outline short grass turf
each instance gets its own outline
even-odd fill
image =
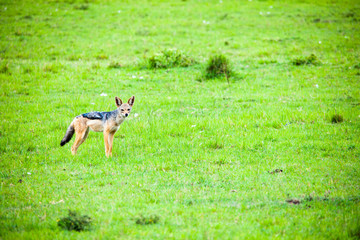
[[[0,239],[277,239],[358,239],[360,235],[360,78],[359,48],[360,44],[360,5],[358,1],[323,0],[313,1],[250,1],[176,1],[8,1],[0,0],[0,116]],[[85,112],[115,110],[115,95],[125,100],[135,94],[135,104],[130,116],[115,135],[112,159],[105,157],[102,133],[91,133],[75,157],[70,152],[71,142],[63,147],[58,145],[73,117]],[[186,67],[146,69],[146,59],[169,49],[177,49],[196,60],[196,64]],[[229,59],[236,75],[228,81],[224,78],[202,80],[207,59],[214,54],[222,54]],[[80,232],[64,230],[56,224],[67,215],[69,210],[91,217],[92,223],[90,230]]]

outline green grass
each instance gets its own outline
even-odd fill
[[[301,239],[358,239],[360,234],[360,69],[359,65],[360,27],[360,4],[356,1],[325,0],[313,1],[225,1],[63,1],[0,1],[0,102],[2,123],[0,127],[0,239],[7,239]],[[74,116],[94,110],[107,111],[115,109],[115,95],[126,100],[135,94],[135,104],[129,118],[115,135],[112,159],[105,157],[102,134],[92,132],[75,157],[71,155],[70,148],[73,141],[61,148],[59,143]],[[177,49],[198,63],[190,66],[155,69],[141,69],[138,64],[165,49]],[[209,57],[219,53],[227,57],[239,79],[198,81]],[[67,215],[70,210],[89,216],[93,222],[90,230],[81,232],[62,230],[57,221]],[[295,59],[305,60],[313,54],[320,64],[292,64]]]
[[[139,66],[140,68],[157,69],[165,68],[182,67],[188,67],[192,65],[196,64],[195,60],[188,56],[187,56],[180,51],[175,49],[172,49],[168,50],[164,50],[159,53],[155,54],[147,59],[145,56],[144,63]]]
[[[233,77],[234,73],[233,71],[230,63],[226,56],[220,54],[218,55],[210,56],[210,57],[203,72],[203,76],[199,79],[199,81],[212,79],[217,78],[221,78],[226,79],[229,84],[229,77]]]

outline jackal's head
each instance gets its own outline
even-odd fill
[[[127,103],[123,103],[121,99],[117,97],[115,97],[116,104],[119,110],[120,115],[124,118],[128,116],[129,115],[131,110],[134,103],[134,96],[132,96],[128,101]]]

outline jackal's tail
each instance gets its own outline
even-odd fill
[[[63,139],[61,141],[60,146],[62,146],[69,142],[74,134],[75,130],[73,125],[73,121],[68,128]]]

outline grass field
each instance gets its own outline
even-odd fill
[[[175,0],[171,1],[51,1],[0,1],[0,105],[1,109],[0,142],[0,239],[290,239],[360,239],[360,5],[359,1],[325,0],[272,1],[268,0],[216,1]],[[75,157],[71,155],[70,148],[74,140],[61,148],[59,144],[69,124],[76,115],[92,111],[110,111],[115,109],[115,95],[125,100],[135,94],[135,103],[131,115],[115,135],[112,158],[105,158],[103,134],[92,132]],[[236,75],[227,81],[224,77],[207,80],[202,78],[207,61],[213,54],[222,54],[228,58]],[[195,60],[190,66],[150,69],[146,61],[162,52],[174,49]],[[68,215],[68,209],[92,218],[90,230],[80,232],[63,230],[56,224]],[[317,62],[307,61],[313,55]]]

